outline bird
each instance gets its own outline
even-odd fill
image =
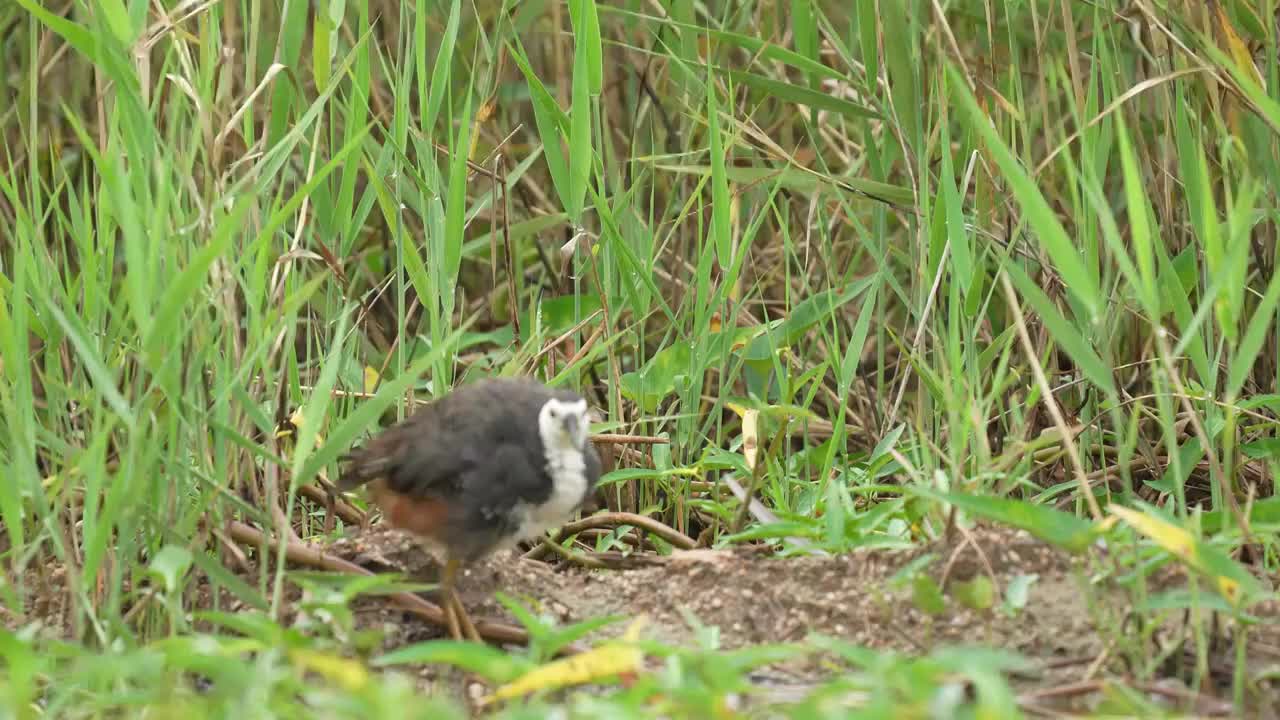
[[[577,391],[551,387],[529,377],[491,377],[463,384],[344,454],[337,488],[346,493],[366,484],[370,499],[383,513],[383,522],[414,537],[420,544],[445,556],[439,588],[448,632],[454,640],[481,640],[456,591],[458,570],[498,550],[538,536],[567,522],[586,504],[602,474],[601,458],[589,438],[588,403]]]

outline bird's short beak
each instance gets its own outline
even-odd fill
[[[563,420],[564,429],[574,447],[581,449],[580,443],[579,426],[579,418],[577,415],[569,414]]]

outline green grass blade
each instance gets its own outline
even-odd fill
[[[565,209],[575,224],[580,224],[584,201],[591,172],[592,147],[591,122],[589,52],[589,40],[584,31],[575,37],[572,85],[572,106],[570,116],[568,195]],[[569,0],[579,6],[579,13],[583,13],[580,6],[593,0]]]
[[[1102,296],[1096,274],[1087,267],[1078,249],[1068,236],[1064,228],[1033,181],[994,130],[988,117],[979,107],[964,78],[954,67],[948,65],[946,71],[951,88],[970,130],[980,136],[999,166],[1036,236],[1053,260],[1055,270],[1062,275],[1068,290],[1089,310],[1091,324],[1101,321]]]

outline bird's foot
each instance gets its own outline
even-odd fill
[[[446,562],[442,578],[442,608],[451,638],[457,641],[470,640],[478,643],[483,641],[466,611],[456,590],[457,576],[461,565],[457,558],[451,557]]]
[[[459,641],[468,640],[479,643],[484,642],[456,592],[450,592],[445,596],[443,608],[449,633],[452,639]]]
[[[460,629],[460,625],[457,614],[455,609],[454,598],[453,594],[447,594],[442,599],[441,608],[443,612],[447,630],[451,638],[456,641],[461,641],[464,639]]]

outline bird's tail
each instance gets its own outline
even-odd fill
[[[381,477],[386,477],[405,456],[406,444],[412,437],[412,433],[407,432],[404,426],[390,428],[359,446],[340,456],[341,469],[337,486],[341,491],[348,491]]]
[[[341,468],[337,486],[340,491],[350,491],[384,474],[388,465],[385,458],[381,458],[364,448],[360,448],[344,454],[339,457]]]

